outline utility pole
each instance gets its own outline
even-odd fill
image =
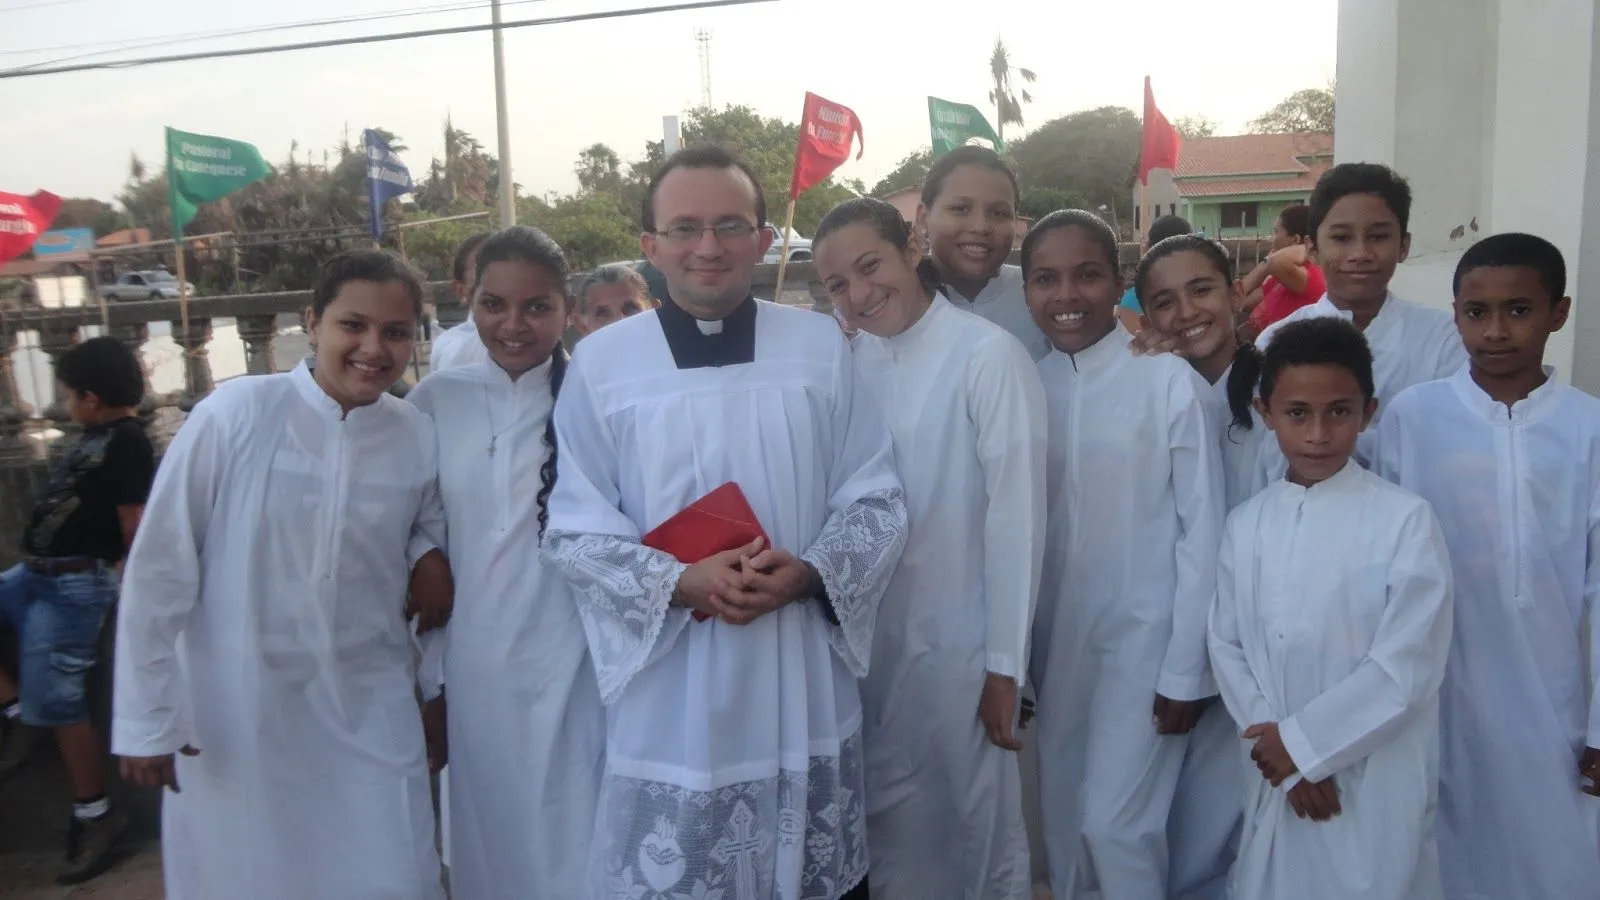
[[[515,189],[512,173],[504,58],[501,7],[501,0],[492,0],[493,56],[496,96],[498,139],[498,166],[500,221],[501,228],[516,224]]]

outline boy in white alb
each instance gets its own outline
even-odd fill
[[[1466,251],[1455,274],[1455,316],[1471,365],[1454,376],[1415,387],[1399,395],[1378,429],[1376,469],[1431,501],[1442,523],[1456,575],[1455,631],[1443,690],[1439,841],[1447,897],[1453,900],[1535,900],[1594,896],[1600,889],[1600,804],[1594,783],[1600,749],[1600,695],[1595,692],[1596,595],[1600,590],[1600,400],[1556,381],[1542,358],[1547,339],[1564,325],[1570,310],[1563,257],[1552,244],[1529,234],[1502,234],[1487,238]]]

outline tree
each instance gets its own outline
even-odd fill
[[[621,160],[617,153],[603,143],[596,143],[580,152],[575,169],[581,191],[585,193],[619,193],[622,183]]]
[[[1335,88],[1331,85],[1326,88],[1309,88],[1296,91],[1247,125],[1249,132],[1260,134],[1333,132],[1335,120]]]
[[[1018,207],[1018,213],[1025,217],[1036,220],[1057,210],[1090,208],[1092,205],[1076,192],[1047,187],[1026,187],[1021,191]]]
[[[1132,211],[1128,187],[1139,156],[1141,121],[1133,111],[1119,106],[1080,111],[1048,122],[1010,146],[1010,153],[1020,183],[1028,187],[1030,193],[1042,189],[1056,190],[1080,207],[1096,210],[1104,204],[1125,218]]]
[[[923,148],[909,154],[899,162],[896,168],[877,183],[870,192],[871,196],[882,197],[903,189],[921,187],[932,165],[932,148]]]
[[[988,96],[991,103],[995,104],[997,111],[996,134],[1004,142],[1004,129],[1007,124],[1023,125],[1022,103],[1032,103],[1032,97],[1025,87],[1017,91],[1013,84],[1013,72],[1027,84],[1035,83],[1037,75],[1030,69],[1013,67],[1002,39],[997,38],[990,58],[990,74],[992,86]]]
[[[1212,119],[1206,115],[1181,116],[1173,124],[1176,129],[1185,140],[1196,138],[1202,138],[1215,136],[1219,125]]]
[[[127,227],[127,217],[110,204],[94,198],[63,198],[61,207],[51,225],[51,229],[84,228],[92,229],[98,238]]]

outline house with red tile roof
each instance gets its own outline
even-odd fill
[[[1187,219],[1197,230],[1215,238],[1269,236],[1278,213],[1286,206],[1307,201],[1318,177],[1333,164],[1333,134],[1326,133],[1221,136],[1184,140],[1176,171],[1154,170],[1144,193],[1144,207],[1140,210],[1138,183],[1133,184],[1133,206],[1138,210],[1137,226],[1141,228],[1160,215],[1177,214]]]

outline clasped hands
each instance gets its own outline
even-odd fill
[[[792,602],[806,599],[822,592],[822,580],[814,567],[785,550],[767,547],[765,538],[758,538],[745,546],[722,552],[689,566],[683,571],[673,592],[671,603],[735,625],[745,625]]]
[[[1260,723],[1251,726],[1243,732],[1243,739],[1256,741],[1250,754],[1264,778],[1274,787],[1280,786],[1284,781],[1298,772],[1298,768],[1282,741],[1278,723]],[[1298,817],[1315,821],[1327,821],[1342,812],[1334,778],[1330,777],[1316,783],[1303,779],[1288,791],[1288,801]]]

